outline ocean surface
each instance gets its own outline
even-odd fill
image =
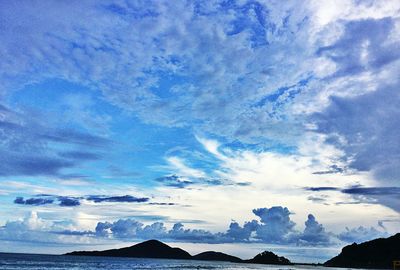
[[[240,264],[224,262],[195,261],[189,260],[176,260],[154,259],[124,258],[100,257],[61,256],[53,255],[12,254],[10,253],[0,253],[0,269],[15,270],[13,269],[48,270],[54,269],[61,270],[67,269],[72,270],[77,269],[92,270],[96,269],[109,270],[147,269],[157,270],[158,269],[168,270],[205,269],[222,269],[226,270],[230,269],[234,270],[257,269],[286,270],[304,270],[311,269],[318,270],[325,269],[333,270],[333,268],[329,268],[309,266],[283,266],[269,265],[247,264]]]

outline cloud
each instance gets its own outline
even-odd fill
[[[171,187],[180,188],[184,188],[196,185],[215,186],[248,186],[252,184],[248,182],[235,182],[225,179],[220,178],[196,177],[190,177],[190,178],[174,174],[165,176],[156,178],[155,181],[159,182],[166,186]]]
[[[142,228],[143,224],[137,221],[130,219],[121,219],[112,223],[106,222],[99,222],[96,227],[95,230],[96,235],[101,236],[106,236],[110,234],[110,233],[117,238],[128,238],[135,239],[137,236],[137,232]]]
[[[326,46],[321,46],[317,53],[330,59],[336,66],[336,71],[329,77],[324,78],[331,95],[325,94],[326,106],[311,116],[311,121],[316,125],[316,131],[326,135],[326,142],[343,151],[347,169],[354,171],[367,172],[372,175],[377,186],[397,186],[400,174],[396,164],[400,162],[399,156],[400,144],[398,139],[400,112],[397,105],[400,100],[400,96],[398,90],[400,83],[397,75],[400,62],[400,54],[398,49],[400,45],[398,28],[399,24],[398,16],[375,18],[371,17],[367,19],[345,20],[341,23],[342,27],[339,38],[331,40]],[[388,205],[381,197],[381,204]]]
[[[0,159],[0,176],[22,176],[26,175],[31,176],[48,175],[61,177],[64,175],[63,170],[68,169],[72,169],[83,161],[91,160],[101,158],[98,154],[80,151],[67,151],[58,154],[57,148],[54,143],[60,144],[65,148],[84,145],[96,148],[101,148],[110,144],[110,140],[83,132],[70,129],[60,129],[49,125],[44,117],[39,114],[21,110],[15,111],[3,106],[0,109],[0,136],[2,152]]]
[[[98,136],[73,130],[64,129],[60,129],[48,134],[42,135],[42,137],[48,140],[56,142],[67,143],[72,144],[85,145],[95,147],[100,147],[108,145],[111,143],[108,139]]]
[[[347,188],[329,187],[308,187],[304,190],[316,192],[333,191],[342,192],[340,193],[351,195],[355,201],[341,201],[334,203],[338,205],[345,204],[359,204],[363,203],[370,204],[376,204],[378,203],[386,206],[398,212],[400,211],[399,203],[400,201],[399,195],[400,193],[400,188],[396,186],[388,187],[366,187],[359,185],[348,187]],[[319,201],[325,201],[325,198],[310,196],[309,199],[316,202]]]
[[[237,222],[233,222],[229,225],[229,229],[227,230],[226,235],[228,238],[232,239],[233,242],[243,242],[250,241],[252,235],[257,229],[259,225],[258,221],[256,220],[252,220],[252,221],[244,223],[243,227],[240,226]]]
[[[70,207],[81,206],[81,200],[91,201],[95,203],[111,202],[116,203],[141,203],[148,202],[150,198],[142,197],[137,197],[129,195],[117,196],[95,195],[90,195],[77,197],[65,196],[59,196],[44,194],[39,194],[34,198],[30,198],[25,200],[23,197],[17,197],[14,201],[15,204],[32,205],[41,205],[52,204],[56,201],[58,201],[60,206]],[[165,203],[169,206],[170,204]]]
[[[254,209],[252,212],[260,218],[262,224],[256,228],[256,237],[266,242],[275,243],[284,243],[289,241],[290,233],[293,233],[295,224],[294,222],[290,220],[290,212],[286,207],[276,206],[275,207]]]
[[[170,175],[162,177],[156,178],[155,181],[160,182],[167,186],[179,188],[184,188],[188,186],[193,184],[193,182],[183,178],[177,175],[173,174],[174,175]]]
[[[59,205],[62,206],[66,206],[70,207],[75,206],[79,206],[80,204],[80,202],[78,198],[64,197],[58,197],[59,203],[60,201]]]
[[[33,205],[39,206],[38,205],[52,204],[54,200],[53,199],[41,198],[30,198],[26,200],[25,201],[23,197],[17,197],[14,201],[15,204]]]
[[[338,237],[341,240],[349,243],[353,243],[354,242],[359,243],[371,240],[376,238],[387,237],[389,236],[387,232],[385,231],[380,231],[373,227],[367,228],[363,226],[359,226],[359,227],[350,229],[346,227],[346,230],[339,234]]]
[[[313,172],[313,174],[321,175],[328,174],[343,173],[344,171],[344,169],[337,166],[337,165],[334,165],[330,166],[329,170],[325,171],[321,171]]]
[[[307,199],[313,202],[318,203],[326,203],[326,198],[328,197],[325,195],[320,196],[308,196]]]
[[[400,161],[397,154],[400,150],[400,144],[397,139],[400,114],[397,104],[400,100],[400,96],[396,90],[396,87],[383,85],[376,91],[352,98],[331,98],[331,102],[328,108],[323,112],[316,115],[317,123],[320,131],[329,135],[330,142],[347,152],[347,156],[350,160],[350,166],[355,169],[361,171],[372,171],[378,180],[387,183],[396,183],[399,175],[395,164]],[[337,138],[339,136],[343,137],[345,143],[341,143]]]
[[[77,241],[77,243],[104,239],[128,241],[151,239],[195,243],[208,243],[212,244],[227,243],[261,243],[287,245],[314,246],[332,246],[354,241],[364,241],[387,235],[386,231],[382,231],[374,228],[367,229],[363,227],[348,229],[338,235],[326,231],[323,225],[319,223],[313,215],[309,213],[303,232],[296,230],[295,225],[289,218],[290,212],[287,208],[276,206],[275,207],[254,209],[261,221],[254,220],[246,222],[241,226],[233,220],[225,232],[212,232],[207,230],[195,228],[188,229],[180,222],[174,224],[168,229],[163,222],[156,222],[145,224],[133,219],[121,219],[111,222],[98,222],[94,230],[79,230],[71,221],[55,222],[46,221],[38,217],[37,212],[32,212],[30,216],[18,221],[8,221],[0,230],[0,240],[38,242],[48,242],[61,243]],[[283,225],[285,229],[278,229],[279,224]],[[272,235],[272,231],[276,232],[279,236]],[[381,228],[385,229],[382,224]]]
[[[260,2],[245,3],[235,2],[228,5],[223,2],[210,5],[203,2],[189,2],[153,1],[133,4],[113,3],[106,5],[93,1],[68,5],[56,4],[45,1],[22,8],[12,4],[2,4],[2,16],[6,25],[0,33],[2,43],[0,50],[8,52],[0,69],[7,71],[1,78],[5,83],[1,91],[3,95],[31,83],[44,81],[50,78],[59,78],[95,89],[101,89],[103,97],[112,104],[136,114],[144,121],[165,126],[186,126],[196,122],[198,128],[227,137],[245,140],[257,140],[260,136],[280,140],[280,136],[288,137],[288,129],[278,128],[286,123],[280,115],[280,108],[290,102],[294,93],[278,95],[279,106],[270,106],[268,101],[260,107],[252,107],[258,100],[277,92],[284,87],[296,85],[308,76],[308,70],[303,71],[297,64],[308,57],[310,48],[306,35],[310,25],[307,6],[300,3],[270,4],[266,5]],[[82,10],[91,10],[92,17],[83,19]],[[167,87],[162,86],[165,80],[173,82]],[[35,15],[46,9],[41,19]],[[166,95],[159,95],[162,88]],[[180,79],[175,81],[171,73]],[[255,125],[254,119],[262,124]],[[52,14],[62,14],[61,18]],[[224,125],[224,129],[216,128]]]
[[[248,150],[223,152],[212,173],[194,163],[171,158],[169,165],[176,167],[164,175],[171,178],[161,182],[156,188],[174,194],[168,186],[189,187],[188,181],[195,182],[223,207],[214,211],[210,206],[214,201],[204,202],[204,192],[181,189],[176,196],[195,204],[198,210],[211,218],[229,220],[233,211],[243,214],[261,201],[266,191],[269,205],[281,204],[282,192],[290,209],[304,214],[311,202],[295,193],[308,186],[320,187],[319,192],[329,192],[321,188],[338,185],[336,201],[345,201],[344,197],[368,197],[368,201],[398,209],[398,195],[341,193],[342,188],[359,182],[369,186],[398,187],[399,142],[398,79],[399,62],[398,1],[371,2],[347,1],[336,3],[324,1],[301,1],[287,2],[229,1],[210,3],[206,1],[151,1],[130,3],[120,2],[105,4],[94,1],[79,1],[67,4],[43,0],[25,5],[2,1],[0,10],[3,26],[0,30],[2,60],[0,64],[0,97],[10,105],[0,105],[0,175],[5,176],[51,176],[59,178],[76,175],[75,168],[91,171],[85,164],[103,157],[99,151],[113,143],[103,136],[102,125],[109,123],[102,111],[121,111],[132,120],[168,127],[178,127],[177,132],[210,135]],[[87,104],[76,104],[82,96],[65,99],[72,111],[63,118],[48,119],[53,113],[41,114],[19,106],[19,94],[53,81],[70,83],[81,91],[93,91],[99,98],[98,105],[111,104],[110,110],[87,111]],[[252,223],[232,226],[232,236],[245,241],[292,241],[290,236],[300,234],[290,224],[292,215],[281,212],[282,220]],[[325,213],[336,215],[341,220],[364,220],[366,210],[348,205],[347,212],[333,203]],[[248,192],[236,189],[227,183],[242,183],[249,180],[254,188]],[[262,236],[263,229],[270,234],[275,230],[273,224],[283,224],[283,229],[271,240]],[[131,168],[123,168],[120,177],[130,177]],[[210,152],[219,153],[219,145],[208,144]],[[64,124],[81,112],[81,120]],[[149,233],[162,227],[158,224],[148,229]],[[84,129],[66,129],[78,125]]]
[[[60,170],[73,167],[75,164],[68,160],[54,159],[50,156],[41,156],[26,154],[17,154],[9,153],[5,152],[5,155],[0,158],[1,163],[0,168],[0,176],[25,175],[35,176],[42,175],[60,175]]]
[[[379,203],[384,205],[400,213],[400,187],[366,187],[358,186],[356,187],[347,188],[342,190],[343,193],[351,195],[357,200],[364,202],[368,199],[370,203]]]
[[[255,209],[252,211],[260,218],[260,222],[256,220],[245,222],[242,227],[235,221],[231,222],[226,232],[219,232],[215,233],[201,229],[185,229],[183,223],[175,223],[169,231],[162,222],[157,222],[147,225],[145,225],[133,219],[120,219],[114,222],[99,222],[96,227],[95,231],[97,236],[129,240],[130,239],[145,239],[154,238],[173,241],[182,241],[196,243],[269,243],[289,245],[330,245],[334,244],[334,234],[326,232],[324,227],[316,221],[315,217],[310,214],[306,222],[304,232],[300,232],[295,229],[295,223],[289,219],[290,211],[286,208],[279,206]]]
[[[340,189],[336,187],[308,187],[306,188],[304,189],[306,190],[319,192],[317,191],[336,191]]]
[[[220,232],[214,233],[206,230],[198,229],[185,229],[183,223],[175,223],[169,231],[162,222],[157,222],[147,225],[145,225],[133,219],[121,219],[114,222],[99,222],[96,227],[95,231],[97,236],[112,238],[116,238],[124,240],[157,238],[162,240],[192,242],[193,243],[264,243],[286,245],[315,246],[334,246],[340,244],[351,242],[356,239],[360,242],[388,235],[386,231],[381,231],[373,227],[366,229],[362,227],[350,229],[349,228],[337,235],[331,232],[326,231],[323,225],[318,222],[313,214],[309,214],[305,223],[304,231],[301,232],[296,230],[294,222],[290,220],[290,211],[286,208],[279,206],[255,209],[253,211],[260,219],[260,221],[254,220],[246,222],[241,226],[235,221],[231,222],[226,232]]]
[[[59,234],[59,231],[67,232],[68,231],[75,231],[72,221],[67,221],[63,224],[59,222],[55,222],[47,221],[40,217],[38,213],[33,211],[23,219],[12,221],[7,221],[4,226],[0,227],[0,240],[13,241],[38,244],[54,244],[61,245],[66,244],[73,245],[86,244],[90,243],[94,244],[97,240],[87,236],[87,234],[72,234],[68,235],[67,233]]]
[[[382,196],[389,195],[400,195],[400,187],[350,187],[352,188],[347,188],[342,190],[343,193],[351,194],[364,195],[376,195],[380,196],[381,194]]]
[[[59,153],[59,156],[66,158],[70,158],[76,160],[95,160],[100,159],[100,155],[95,153],[90,152],[76,151],[70,151],[68,152],[63,152]]]
[[[130,195],[119,196],[115,196],[95,195],[91,195],[86,197],[86,200],[96,202],[94,203],[111,202],[127,202],[129,203],[136,202],[138,203],[145,202],[149,201],[149,198],[142,197],[142,198],[135,197]]]
[[[320,48],[317,53],[327,56],[337,64],[338,68],[333,76],[344,76],[355,75],[365,71],[378,69],[400,58],[400,54],[397,49],[400,43],[396,39],[392,39],[391,33],[395,30],[395,22],[393,18],[387,17],[380,19],[367,19],[350,21],[346,22],[344,32],[341,36],[334,44]]]
[[[308,217],[307,221],[305,223],[305,228],[303,232],[299,237],[300,244],[301,243],[306,243],[327,245],[331,244],[331,241],[332,233],[328,233],[326,232],[324,227],[322,224],[318,223],[314,216],[315,215],[309,214]]]

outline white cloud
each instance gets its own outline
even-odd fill
[[[183,160],[177,157],[172,156],[166,158],[171,167],[172,170],[177,174],[186,177],[204,178],[206,175],[204,172],[198,169],[193,168],[189,167],[185,164],[184,164]]]

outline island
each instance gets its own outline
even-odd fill
[[[244,261],[248,263],[265,264],[284,265],[292,265],[292,264],[287,258],[278,256],[272,252],[268,251],[265,251],[255,256],[253,259],[248,260]]]
[[[120,257],[148,258],[178,259],[192,259],[192,256],[187,252],[182,249],[178,248],[174,248],[169,246],[168,245],[157,240],[150,240],[132,246],[118,249],[114,249],[101,251],[75,251],[64,255],[87,256],[97,256]]]
[[[242,259],[241,259],[237,257],[220,252],[210,251],[206,251],[208,252],[203,252],[192,257],[193,260],[199,260],[214,261],[218,261],[237,262],[242,262]]]
[[[387,238],[381,238],[358,244],[354,243],[343,248],[340,254],[324,263],[324,266],[333,267],[360,268],[389,269],[393,269],[393,261],[400,260],[400,233],[399,233]]]
[[[211,251],[203,252],[193,256],[182,249],[171,247],[168,245],[157,240],[149,240],[129,247],[100,251],[76,251],[64,254],[70,256],[97,256],[120,257],[145,258],[175,259],[192,260],[223,261],[227,262],[240,263],[274,264],[281,265],[288,265],[292,263],[284,257],[280,257],[273,253],[268,251],[265,251],[257,255],[253,259],[243,260],[237,257],[220,252]]]

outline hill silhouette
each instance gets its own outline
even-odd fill
[[[324,263],[324,266],[335,267],[358,268],[371,268],[392,269],[394,260],[400,260],[400,233],[398,233],[388,238],[381,238],[358,244],[354,243],[343,248],[340,254]]]
[[[292,265],[292,264],[287,258],[278,256],[272,252],[268,251],[265,251],[257,255],[252,259],[248,260],[245,261],[248,263],[267,264],[284,265]]]
[[[150,240],[128,247],[117,249],[113,249],[101,251],[76,251],[64,254],[66,255],[83,256],[98,256],[121,257],[146,258],[178,259],[193,260],[221,261],[234,262],[238,263],[243,262],[247,263],[268,264],[277,264],[281,265],[286,264],[291,264],[289,260],[283,257],[280,257],[269,251],[265,251],[257,255],[253,259],[247,260],[243,260],[237,257],[220,252],[210,251],[205,252],[192,256],[187,252],[182,249],[170,247],[168,245],[157,240]]]
[[[125,257],[148,258],[157,258],[180,259],[191,259],[192,257],[189,253],[179,248],[173,248],[157,240],[150,240],[132,246],[118,249],[114,249],[101,251],[75,251],[64,255],[89,256],[98,256],[121,257]]]
[[[243,262],[242,261],[240,258],[223,253],[219,252],[211,251],[207,251],[193,256],[192,259],[197,260],[217,261],[239,262]]]

